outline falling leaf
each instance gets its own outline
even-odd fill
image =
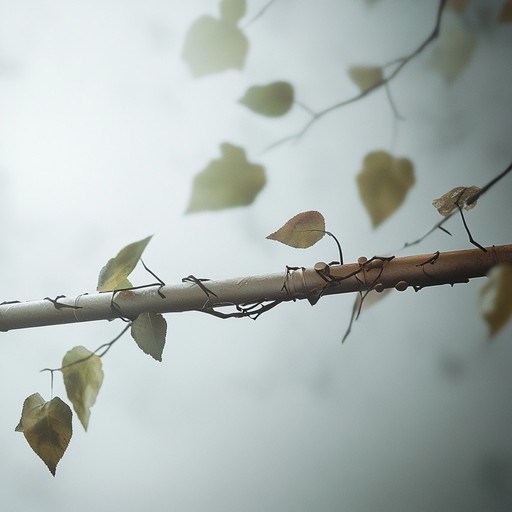
[[[503,4],[499,17],[499,21],[503,23],[512,23],[512,0],[508,0]]]
[[[278,241],[286,245],[297,248],[309,248],[325,236],[325,221],[323,215],[317,211],[307,211],[298,214],[289,220],[280,228],[275,232],[265,238]]]
[[[506,264],[501,264],[493,267],[487,275],[488,280],[480,291],[480,304],[481,310],[490,330],[490,335],[493,336],[499,332],[509,320],[512,315],[512,265]]]
[[[68,405],[56,396],[47,403],[39,393],[34,393],[25,400],[20,421],[16,428],[17,432],[22,432],[33,451],[40,457],[47,466],[51,473],[55,476],[56,468],[66,449],[72,436],[72,412]]]
[[[161,314],[153,313],[142,313],[132,322],[131,331],[131,335],[141,350],[158,361],[162,361],[162,355],[166,339],[167,323],[165,319]]]
[[[384,151],[375,151],[367,154],[363,161],[363,168],[357,176],[357,180],[360,196],[371,218],[374,229],[394,212],[404,201],[408,191],[415,183],[413,163],[408,158],[396,158]]]
[[[383,75],[382,68],[378,66],[354,66],[349,68],[348,73],[351,79],[359,88],[362,94],[364,93],[383,81]]]
[[[90,416],[90,408],[94,405],[98,393],[103,381],[103,376],[102,363],[99,357],[82,346],[78,346],[67,352],[62,361],[62,372],[68,398],[71,402],[75,411],[81,422],[85,430],[87,430]]]
[[[210,16],[202,16],[191,25],[186,35],[182,55],[183,60],[187,63],[193,76],[199,77],[231,69],[243,69],[249,45],[246,37],[238,27],[229,19],[217,19]]]
[[[476,37],[465,30],[461,28],[453,28],[450,30],[442,33],[438,39],[433,53],[432,64],[434,68],[438,69],[447,83],[451,83],[456,79],[469,63],[473,54],[477,41]]]
[[[152,237],[152,235],[144,239],[130,244],[126,246],[118,253],[116,257],[109,260],[105,266],[101,269],[98,280],[97,291],[102,292],[107,291],[111,291],[119,287],[125,287],[125,280],[135,267],[140,259],[143,252]]]
[[[247,161],[245,151],[241,148],[224,142],[221,146],[221,158],[210,162],[206,168],[196,175],[194,179],[192,192],[186,212],[188,213],[207,210],[215,210],[248,205],[252,203],[266,183],[265,170],[261,165],[252,164]]]
[[[220,9],[221,19],[225,21],[236,25],[241,18],[245,15],[246,11],[246,0],[222,0],[220,5]]]
[[[433,205],[443,217],[447,216],[455,209],[459,206],[463,207],[466,211],[476,206],[477,200],[467,206],[466,201],[472,196],[480,191],[480,187],[472,186],[470,187],[456,187],[451,190],[440,197],[432,201]]]
[[[294,90],[292,85],[287,82],[279,81],[266,85],[250,87],[246,92],[243,98],[238,102],[247,107],[254,112],[271,117],[281,116],[287,113],[293,105],[294,97]]]
[[[466,9],[469,4],[469,0],[448,0],[448,1],[445,8],[450,9],[456,12],[461,13]]]

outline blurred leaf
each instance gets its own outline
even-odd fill
[[[221,19],[234,25],[236,25],[241,18],[246,14],[246,0],[222,0],[220,6]]]
[[[448,0],[448,1],[445,8],[450,9],[456,12],[461,13],[466,9],[469,4],[469,0]]]
[[[359,88],[362,94],[363,93],[372,88],[378,84],[383,81],[383,77],[382,68],[378,66],[353,66],[349,68],[348,73],[351,79]]]
[[[90,409],[94,404],[103,380],[103,376],[102,363],[100,357],[92,353],[83,346],[78,346],[67,352],[62,361],[62,372],[68,398],[71,402],[75,411],[81,422],[85,430],[87,430],[90,416]]]
[[[166,339],[167,326],[167,322],[161,314],[153,313],[142,313],[132,322],[131,331],[131,335],[141,350],[158,361],[162,361],[162,355]]]
[[[472,196],[480,191],[480,187],[472,186],[470,187],[456,187],[449,191],[439,198],[432,201],[433,206],[437,209],[440,214],[445,217],[451,213],[459,205],[467,211],[477,205],[478,200],[469,205],[464,203]]]
[[[224,143],[220,146],[221,152],[221,158],[210,162],[207,167],[194,177],[192,192],[186,212],[188,213],[207,210],[215,210],[248,205],[252,203],[266,183],[265,170],[261,165],[252,164],[247,161],[245,151],[241,148],[228,143]]]
[[[374,229],[379,225],[401,206],[409,190],[415,183],[414,171],[412,162],[406,158],[395,158],[385,151],[375,151],[367,154],[363,161],[363,168],[357,176],[357,182],[361,198],[371,218]]]
[[[461,73],[470,61],[477,43],[477,37],[460,28],[452,28],[448,31],[443,31],[438,39],[432,55],[433,55],[432,61],[433,67],[439,71],[447,83],[453,82]]]
[[[286,245],[297,248],[307,248],[312,246],[325,236],[325,221],[323,215],[316,211],[306,211],[296,215],[288,221],[279,229],[265,238],[278,241]]]
[[[281,116],[287,113],[293,105],[294,97],[294,91],[293,87],[289,82],[279,81],[261,86],[253,86],[248,89],[243,98],[238,101],[254,112],[271,117]]]
[[[509,320],[512,315],[512,265],[506,264],[501,264],[493,267],[487,275],[488,280],[480,291],[480,308],[490,330],[490,335],[493,336],[498,333]]]
[[[216,19],[210,16],[202,16],[191,25],[186,35],[182,55],[183,60],[187,63],[193,76],[199,77],[231,69],[243,69],[248,49],[248,40],[238,27],[230,21],[223,19]]]
[[[66,449],[72,436],[72,412],[68,405],[57,396],[47,403],[38,393],[34,393],[24,401],[21,418],[16,430],[23,433],[31,448],[43,461],[55,477],[56,467]]]
[[[126,246],[118,253],[116,257],[109,260],[105,266],[101,269],[98,280],[97,291],[102,292],[107,291],[111,291],[119,287],[126,287],[123,285],[130,282],[125,281],[127,277],[133,270],[139,261],[144,250],[152,237],[152,235],[144,239],[130,244]]]
[[[512,23],[512,0],[508,0],[503,4],[499,17],[499,21],[503,23]]]

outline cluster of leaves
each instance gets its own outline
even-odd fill
[[[67,448],[72,436],[72,412],[69,406],[57,396],[46,402],[39,393],[34,393],[24,400],[21,418],[15,430],[23,433],[31,448],[43,461],[54,476],[57,465]],[[92,352],[82,346],[76,346],[65,354],[60,368],[50,372],[61,371],[68,398],[84,429],[88,428],[91,408],[94,404],[103,382],[104,375],[101,358],[119,337]],[[141,259],[142,254],[152,237],[150,236],[142,240],[127,245],[101,269],[98,280],[97,292],[112,292],[112,308],[125,320],[115,304],[114,298],[118,291],[134,289],[128,277]],[[166,339],[167,323],[162,315],[152,312],[139,314],[134,320],[127,320],[133,338],[141,350],[156,360],[161,361]],[[106,348],[101,355],[97,355],[97,351]]]

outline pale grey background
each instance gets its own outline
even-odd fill
[[[318,122],[300,142],[265,153],[263,148],[302,127],[308,116],[298,107],[281,120],[258,117],[236,103],[248,86],[283,79],[295,84],[298,99],[318,110],[358,92],[345,73],[352,64],[381,64],[412,51],[432,28],[438,1],[279,0],[246,31],[251,44],[245,70],[194,80],[179,57],[185,33],[192,21],[204,13],[217,14],[217,1],[0,0],[0,130],[1,300],[27,300],[94,290],[100,267],[124,245],[155,233],[145,255],[148,265],[170,284],[189,274],[218,279],[284,270],[285,265],[308,265],[337,258],[334,244],[327,240],[304,252],[265,240],[265,236],[299,211],[318,209],[327,217],[327,227],[341,239],[347,261],[392,251],[427,231],[439,218],[430,201],[457,185],[482,185],[509,165],[511,157],[512,109],[510,99],[512,28],[493,22],[501,2],[477,1],[463,20],[447,12],[443,28],[460,24],[479,37],[473,59],[456,82],[448,86],[433,68],[431,48],[408,65],[392,84],[393,95],[404,120],[393,137],[393,118],[383,90]],[[168,316],[168,340],[161,365],[139,351],[128,335],[104,358],[105,379],[86,434],[77,421],[73,438],[54,479],[15,429],[24,399],[35,391],[50,399],[50,377],[39,369],[59,365],[64,353],[77,344],[93,349],[114,337],[122,327],[121,322],[52,327],[0,334],[0,504],[2,511],[171,510],[181,512],[224,511],[506,511],[512,503],[512,353],[510,325],[490,344],[478,307],[480,280],[464,285],[391,295],[364,314],[345,345],[339,344],[350,314],[353,296],[327,297],[313,308],[306,302],[286,304],[253,321],[223,321],[196,313]],[[219,144],[226,141],[246,147],[249,160],[266,166],[269,183],[251,207],[184,216],[193,176],[219,154]],[[368,150],[384,149],[415,161],[417,183],[401,209],[375,232],[356,192],[355,177]],[[474,235],[483,245],[510,243],[511,176],[487,194],[467,217]],[[460,222],[454,218],[448,226],[454,237],[438,232],[407,253],[470,248]],[[250,0],[247,20],[267,2]],[[57,377],[54,393],[64,397],[63,383]],[[136,270],[134,281],[144,283],[148,276]]]

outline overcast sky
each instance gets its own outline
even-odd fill
[[[215,279],[279,272],[287,265],[308,265],[337,258],[335,245],[328,239],[307,250],[295,250],[264,238],[296,213],[316,208],[342,243],[347,263],[362,255],[389,254],[425,232],[440,219],[430,201],[457,185],[484,185],[511,162],[512,107],[510,102],[512,27],[495,23],[501,1],[473,1],[464,18],[446,12],[441,34],[458,27],[477,39],[471,60],[454,82],[448,85],[434,65],[434,45],[408,64],[390,85],[394,102],[404,120],[397,124],[384,90],[320,119],[299,142],[264,152],[271,143],[300,130],[310,118],[298,105],[285,118],[262,118],[236,103],[250,85],[286,80],[295,85],[297,100],[317,111],[358,93],[346,72],[352,64],[385,64],[414,50],[433,28],[438,1],[278,0],[256,21],[244,29],[250,44],[245,69],[194,79],[180,56],[186,31],[201,14],[219,14],[216,0],[74,0],[0,0],[0,136],[1,300],[29,300],[94,291],[100,268],[126,244],[154,234],[143,259],[169,285],[190,274]],[[344,346],[340,342],[350,317],[353,296],[326,296],[313,309],[306,301],[282,305],[257,319],[225,321],[197,313],[168,315],[168,337],[162,364],[143,354],[126,334],[103,359],[105,378],[86,433],[74,417],[74,435],[54,478],[15,429],[24,399],[35,391],[51,398],[50,377],[39,369],[59,366],[66,351],[79,344],[92,350],[116,336],[125,324],[101,322],[1,333],[0,354],[0,506],[3,511],[173,510],[179,512],[277,511],[281,512],[504,511],[512,504],[512,328],[509,324],[491,343],[477,306],[482,279],[465,285],[393,294],[363,313]],[[194,175],[219,156],[223,141],[244,147],[249,161],[266,166],[267,185],[250,207],[185,215]],[[380,149],[412,159],[417,179],[402,208],[375,231],[361,203],[355,179],[366,153]],[[467,216],[473,235],[483,245],[510,244],[511,175],[486,194]],[[447,224],[453,236],[437,233],[399,255],[471,248],[458,218]],[[241,27],[267,3],[253,0]],[[61,376],[56,374],[54,394],[66,398]],[[133,281],[143,284],[149,277],[137,269]]]

